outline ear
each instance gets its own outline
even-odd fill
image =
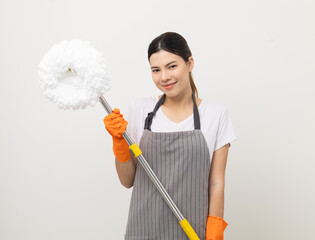
[[[188,60],[187,64],[189,72],[191,72],[194,66],[194,61],[193,57],[189,57]]]

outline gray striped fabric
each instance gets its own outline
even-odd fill
[[[183,215],[189,222],[201,240],[205,238],[206,224],[208,213],[209,202],[208,197],[208,182],[210,167],[210,158],[207,144],[201,130],[162,133],[149,131],[145,129],[142,136],[139,144],[145,158],[177,206]],[[125,240],[183,240],[188,238],[170,209],[140,164],[137,165],[133,189],[129,211]]]

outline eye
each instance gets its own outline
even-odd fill
[[[152,72],[155,73],[159,71],[158,69],[153,69]]]
[[[172,69],[176,67],[178,65],[171,65],[170,68]]]

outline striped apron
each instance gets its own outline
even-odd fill
[[[165,99],[165,93],[157,103],[153,111],[149,113],[146,119],[143,134],[141,138],[139,146],[143,153],[143,155],[163,185],[178,208],[194,229],[201,240],[205,239],[206,225],[209,207],[208,190],[208,183],[210,167],[210,158],[208,146],[203,134],[200,129],[200,119],[197,105],[193,93],[194,111],[194,130],[189,131],[171,132],[151,132],[151,126],[153,117]],[[182,229],[177,219],[141,165],[137,165],[130,205],[126,231],[125,236],[125,240],[183,240],[188,238]]]

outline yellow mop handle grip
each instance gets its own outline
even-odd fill
[[[135,143],[131,145],[130,144],[129,148],[135,157],[137,157],[142,154],[142,152],[136,143]]]
[[[189,223],[186,218],[184,219],[183,220],[179,222],[181,226],[190,240],[200,240],[199,238]]]

